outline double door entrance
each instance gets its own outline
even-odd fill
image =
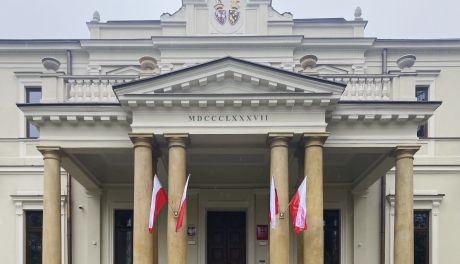
[[[207,264],[246,264],[246,212],[207,212]]]

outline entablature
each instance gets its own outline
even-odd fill
[[[92,104],[86,103],[81,104],[63,103],[65,104],[59,103],[55,104],[17,104],[18,108],[24,113],[26,119],[39,125],[46,123],[52,123],[56,124],[65,122],[77,125],[79,122],[90,123],[100,122],[109,125],[117,123],[120,123],[128,125],[131,119],[130,114],[123,110],[121,106],[117,103],[111,104],[96,103]]]
[[[417,124],[421,124],[433,115],[435,110],[441,105],[441,102],[418,102],[410,101],[406,102],[400,101],[390,101],[386,102],[382,101],[340,101],[336,108],[332,111],[328,117],[329,122],[333,123],[346,122],[368,122],[372,121],[383,122],[408,122],[412,121]]]

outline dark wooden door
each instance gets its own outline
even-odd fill
[[[207,212],[207,264],[246,264],[246,212]]]

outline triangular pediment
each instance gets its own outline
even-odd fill
[[[341,95],[345,87],[344,84],[328,81],[288,71],[231,57],[223,58],[165,74],[157,76],[134,81],[114,86],[115,93],[120,97],[131,95],[144,96],[159,94],[205,95],[232,94],[260,94],[279,93],[320,94]]]

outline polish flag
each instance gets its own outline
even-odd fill
[[[187,178],[186,184],[185,184],[183,193],[181,199],[179,212],[177,221],[176,226],[176,232],[178,232],[182,226],[185,212],[186,204],[186,197],[187,191],[190,175]]]
[[[306,201],[307,179],[306,176],[295,194],[290,203],[290,213],[293,225],[294,233],[298,234],[302,232],[307,229],[307,225],[306,216],[307,212]]]
[[[149,223],[148,230],[149,228],[149,233],[153,233],[154,222],[161,209],[167,202],[167,196],[157,176],[158,175],[155,175],[153,181],[153,188],[152,195],[150,212],[149,217]]]
[[[273,175],[272,177],[270,187],[270,210],[269,215],[271,227],[273,230],[276,226],[276,216],[279,212],[279,205],[277,191],[275,185],[275,181]]]

